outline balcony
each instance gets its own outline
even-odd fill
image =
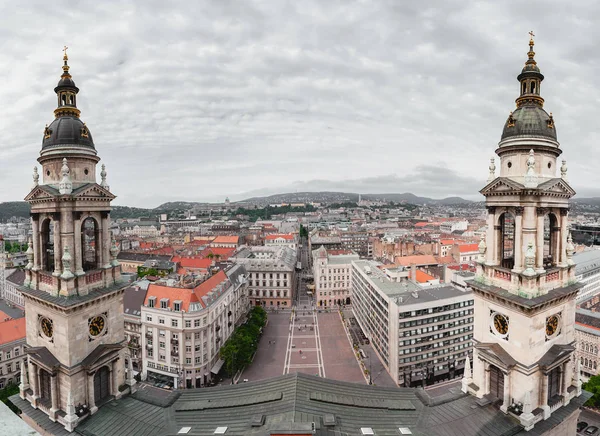
[[[140,344],[137,341],[131,340],[128,343],[128,347],[133,349],[137,349],[140,348]]]
[[[153,338],[153,332],[149,331],[148,331],[145,333],[145,337],[148,338]]]
[[[220,325],[216,325],[215,329],[215,333],[216,332],[220,331],[221,327]]]
[[[179,352],[178,349],[172,349],[171,352],[171,356],[179,356]]]
[[[171,338],[171,344],[174,345],[179,345],[179,340],[175,338]]]
[[[153,345],[147,344],[146,347],[146,349],[150,351],[153,350]]]
[[[230,310],[229,309],[227,316],[230,317],[232,315],[232,311]]]

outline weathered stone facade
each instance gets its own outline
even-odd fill
[[[106,172],[103,164],[100,184],[96,183],[96,165],[99,160],[88,127],[80,121],[74,98],[79,91],[71,79],[65,53],[62,78],[55,90],[59,99],[55,122],[46,127],[39,162],[42,166],[43,183],[39,184],[39,174],[34,170],[34,186],[25,199],[30,203],[33,234],[27,251],[28,263],[25,269],[25,279],[21,290],[25,301],[28,366],[28,376],[22,380],[20,396],[48,415],[51,421],[59,421],[70,432],[89,413],[94,413],[104,401],[122,396],[119,388],[125,381],[123,291],[124,285],[121,281],[121,268],[117,259],[118,250],[109,232],[112,195],[106,182]]]

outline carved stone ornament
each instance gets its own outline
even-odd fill
[[[560,211],[560,215],[563,216],[568,216],[569,210],[569,208],[561,208]]]
[[[104,189],[109,190],[109,186],[107,183],[106,179],[107,173],[105,168],[105,164],[102,164],[101,167],[101,173],[100,171],[101,179],[101,185]]]
[[[494,214],[496,210],[496,207],[494,206],[486,206],[486,208],[489,214]]]
[[[567,260],[567,264],[570,266],[574,265],[573,257],[575,250],[575,249],[572,238],[571,232],[569,230],[567,241],[566,252]]]
[[[28,243],[28,249],[26,250],[26,254],[28,261],[28,263],[25,268],[29,270],[33,268],[34,252],[33,247],[32,240],[33,239],[29,238]]]
[[[39,175],[37,167],[38,166],[34,166],[33,171],[33,188],[37,187],[39,184]]]
[[[72,193],[72,183],[70,177],[70,172],[69,168],[67,164],[67,160],[65,157],[63,160],[63,164],[61,169],[62,177],[61,181],[59,185],[59,190],[60,194],[64,195]]]
[[[119,249],[116,243],[116,241],[113,234],[111,239],[111,243],[110,252],[112,258],[111,265],[114,267],[119,265],[119,263],[117,259],[117,257],[119,253]]]
[[[489,172],[488,183],[493,181],[496,178],[495,173],[496,168],[495,163],[495,159],[493,158],[492,157],[490,161]]]
[[[562,160],[562,164],[560,168],[561,174],[561,178],[566,181],[567,181],[567,172],[568,168],[567,167],[566,160]]]
[[[536,208],[537,216],[545,216],[549,211],[549,209],[547,208],[542,207],[538,207]]]
[[[525,252],[525,263],[526,269],[522,273],[527,276],[531,276],[535,275],[535,263],[536,251],[533,242],[529,242],[529,243]]]
[[[538,177],[535,171],[535,158],[533,149],[530,149],[529,156],[527,160],[527,171],[525,177],[525,188],[537,188],[538,184]]]
[[[515,215],[520,216],[522,216],[524,212],[524,207],[520,206],[516,207],[515,206],[514,212],[515,210]]]
[[[74,277],[73,273],[71,272],[71,268],[72,258],[69,251],[69,247],[65,245],[62,258],[63,269],[63,273],[61,274],[61,278],[66,280]]]
[[[485,254],[487,250],[487,246],[485,242],[485,237],[483,234],[481,237],[480,243],[478,244],[479,256],[479,260],[480,262],[484,262],[485,260]]]

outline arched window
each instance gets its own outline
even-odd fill
[[[71,94],[69,101],[69,102],[72,106],[74,103],[74,98]]]
[[[586,357],[584,366],[587,367],[588,365],[588,360]]]
[[[526,92],[526,84],[524,81],[522,84],[522,94],[525,94]]]
[[[535,92],[536,86],[535,82],[531,82],[531,93],[534,94]]]
[[[584,363],[584,359],[582,356],[580,359],[580,364],[583,365]]]
[[[41,260],[42,266],[44,270],[50,272],[54,272],[55,267],[54,260],[54,235],[53,224],[52,219],[48,218],[43,221],[41,231]]]
[[[546,268],[554,266],[558,263],[558,251],[557,249],[559,241],[560,229],[557,217],[551,213],[544,217],[544,246],[543,251],[544,267]]]
[[[61,96],[61,101],[62,105],[66,105],[66,97],[63,93]]]
[[[595,360],[593,363],[593,369],[596,370],[597,368],[597,363]]]
[[[500,216],[501,238],[502,243],[500,249],[501,265],[502,267],[512,269],[514,266],[514,237],[515,233],[514,218],[512,214],[505,212]]]
[[[585,347],[585,351],[588,352],[589,352],[589,346],[586,342]]]
[[[82,224],[81,232],[82,262],[83,271],[88,271],[100,268],[100,229],[95,219],[91,217],[87,217]]]

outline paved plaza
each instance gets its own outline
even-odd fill
[[[241,378],[251,381],[267,379],[285,374],[299,372],[344,381],[365,383],[365,379],[354,355],[351,345],[343,328],[341,319],[337,311],[318,313],[302,301],[299,307],[308,307],[296,311],[294,315],[290,311],[268,312],[268,323],[264,330],[254,361],[244,372]]]

